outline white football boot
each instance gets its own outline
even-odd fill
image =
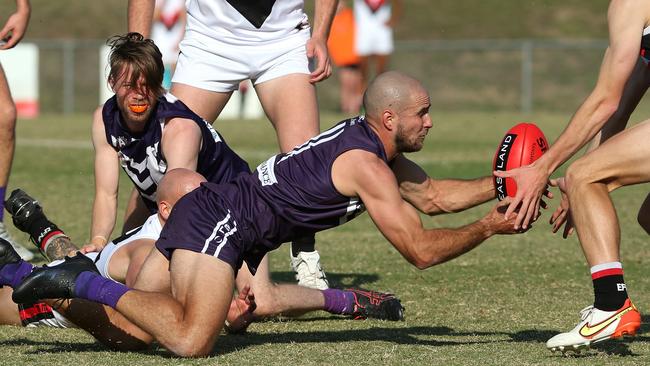
[[[295,277],[299,285],[311,288],[322,290],[329,288],[329,284],[325,274],[320,265],[320,257],[318,251],[311,252],[299,252],[297,257],[294,257],[290,252],[291,262],[291,267],[296,274]]]
[[[564,353],[569,350],[575,351],[579,351],[584,348],[589,348],[591,344],[601,342],[610,339],[618,339],[624,336],[634,336],[639,328],[641,323],[641,316],[637,309],[628,298],[620,309],[613,311],[605,311],[597,309],[590,305],[580,312],[581,320],[579,324],[572,330],[568,332],[559,334],[548,340],[546,344],[547,348],[553,351],[560,351]]]
[[[14,241],[14,240],[6,229],[4,223],[0,221],[0,237],[10,243],[14,249],[23,260],[28,261],[32,260],[34,258],[34,254],[26,248]]]

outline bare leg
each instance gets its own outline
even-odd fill
[[[315,87],[309,83],[309,74],[291,74],[282,77],[270,80],[255,86],[262,105],[268,117],[273,124],[276,131],[279,145],[282,152],[287,152],[297,145],[301,144],[319,133],[319,118]]]
[[[116,310],[107,306],[92,302],[79,299],[63,302],[57,309],[68,319],[83,329],[87,331],[102,343],[112,348],[122,350],[133,350],[145,348],[153,340],[152,336],[130,321]],[[170,282],[168,274],[169,261],[159,253],[157,249],[153,248],[146,260],[146,264],[138,274],[134,288],[144,291],[158,292],[170,294]],[[127,274],[127,278],[134,277],[133,274]]]
[[[0,64],[0,187],[6,187],[7,185],[15,148],[15,136],[16,114],[16,108],[12,99],[5,74]],[[4,200],[4,195],[0,199]],[[0,217],[3,215],[0,212]]]
[[[650,147],[647,143],[647,137],[650,133],[650,121],[646,121],[613,137],[598,148],[575,162],[570,166],[567,172],[568,194],[575,226],[585,255],[590,266],[608,262],[619,261],[620,232],[616,213],[608,193],[619,187],[644,182],[650,181],[650,162],[647,158],[650,153]]]
[[[325,302],[322,291],[296,285],[288,284],[278,284],[271,281],[268,259],[267,255],[259,265],[255,276],[252,276],[246,265],[242,266],[237,275],[237,286],[240,290],[246,285],[250,285],[253,293],[255,297],[255,301],[257,306],[253,314],[257,318],[261,318],[281,315],[288,316],[298,316],[310,311],[319,310],[323,310]]]
[[[172,83],[171,93],[185,103],[190,109],[208,122],[213,123],[222,111],[229,99],[232,93],[224,93],[214,92],[194,87],[186,84]]]
[[[6,286],[0,289],[0,325],[14,325],[19,326],[22,324],[20,318],[17,305],[12,301],[11,296],[13,291],[10,287]]]
[[[386,71],[387,71],[388,64],[389,60],[389,55],[377,55],[375,56],[376,64],[376,75],[378,75]]]
[[[177,248],[173,253],[170,268],[172,293],[173,297],[163,293],[149,292],[134,290],[127,292],[118,302],[116,307],[123,315],[154,336],[156,340],[175,354],[190,357],[204,356],[210,353],[223,326],[231,302],[234,284],[234,271],[228,264],[214,257]],[[155,313],[141,309],[156,309]]]

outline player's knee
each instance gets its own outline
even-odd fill
[[[9,138],[13,138],[15,131],[15,127],[17,115],[16,109],[15,105],[12,103],[7,105],[0,105],[0,138],[5,139]]]
[[[588,174],[585,164],[582,164],[580,159],[569,166],[566,172],[565,177],[565,182],[567,189],[567,194],[570,196],[580,190],[580,188],[587,184]]]
[[[175,354],[182,357],[196,358],[209,356],[212,351],[215,342],[204,336],[196,337],[189,336],[187,337],[178,337],[177,341],[172,345],[167,345],[168,349]]]

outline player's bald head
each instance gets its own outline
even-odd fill
[[[366,115],[372,120],[378,120],[385,109],[390,109],[396,111],[400,111],[404,106],[410,102],[412,96],[416,93],[424,90],[422,84],[416,79],[403,73],[395,71],[390,71],[378,75],[368,86],[363,97],[363,103]]]
[[[198,187],[201,183],[207,180],[200,174],[192,170],[181,168],[176,168],[165,173],[158,186],[157,193],[157,200],[160,202],[165,201],[173,205],[179,199],[186,194]]]

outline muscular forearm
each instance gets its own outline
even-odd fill
[[[116,219],[117,205],[117,198],[113,199],[113,200],[100,197],[96,197],[93,207],[93,211],[91,231],[90,243],[102,247],[107,243],[114,228]]]
[[[128,31],[141,33],[146,38],[150,38],[150,32],[155,5],[155,0],[129,0],[128,5]]]
[[[431,208],[434,210],[425,213],[432,215],[441,213],[456,212],[462,211],[495,198],[495,191],[492,177],[484,177],[473,180],[436,180],[434,184],[436,193],[435,205]]]
[[[331,25],[338,2],[338,0],[315,0],[314,20],[313,24],[314,24],[312,31],[312,38],[318,38],[326,41],[328,38]]]
[[[605,124],[614,114],[618,106],[619,97],[605,97],[592,93],[575,114],[566,128],[547,152],[534,164],[542,167],[549,176],[554,171],[580,149],[602,129]]]
[[[471,224],[455,229],[433,229],[424,231],[423,235],[413,246],[416,250],[411,258],[405,256],[407,260],[420,269],[424,269],[448,261],[469,251],[474,248],[494,234],[487,223],[486,224],[482,219]]]

